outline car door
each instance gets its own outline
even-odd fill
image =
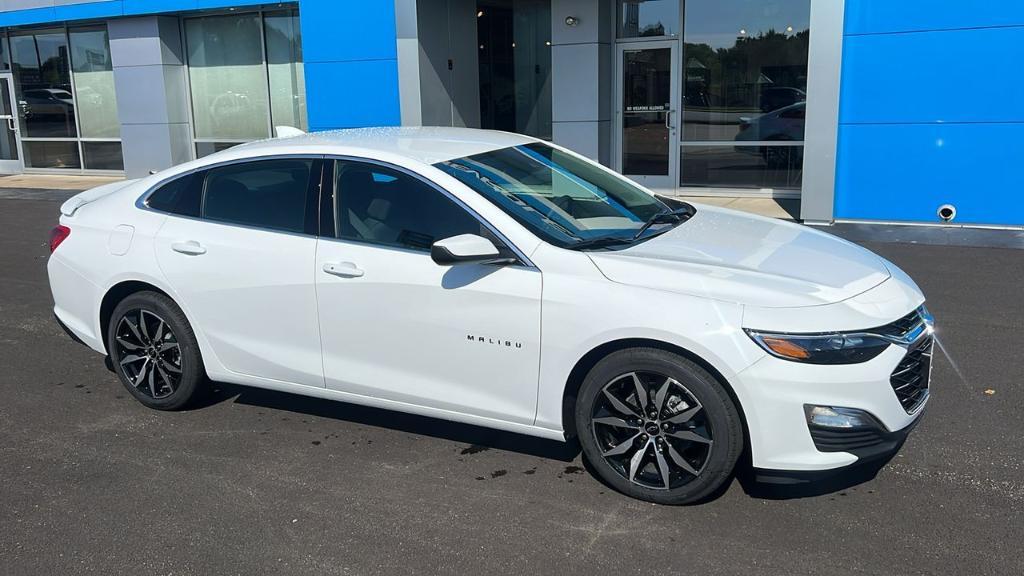
[[[188,207],[172,206],[168,211],[180,213],[169,216],[155,238],[156,261],[224,369],[239,374],[323,388],[323,384],[314,279],[314,267],[322,159],[286,157],[232,163],[211,168],[182,180],[180,196]],[[156,193],[147,202],[151,208],[160,209],[165,200]]]
[[[507,254],[511,249],[485,223],[447,193],[411,173],[373,163],[338,160],[333,171],[335,237],[322,233],[317,252],[317,288],[326,385],[334,390],[532,425],[535,415],[540,344],[541,273],[521,261],[508,265],[468,264],[442,267],[432,261],[429,251],[433,241],[466,233],[489,236]]]

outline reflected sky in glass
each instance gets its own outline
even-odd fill
[[[759,34],[773,29],[779,33],[795,34],[809,29],[810,0],[686,0],[685,5],[685,17],[684,42],[691,44],[707,44],[716,49],[734,46],[739,36],[755,37]]]

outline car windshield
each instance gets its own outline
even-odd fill
[[[624,245],[655,235],[681,222],[683,218],[662,218],[674,215],[674,208],[636,186],[586,161],[542,143],[535,143],[501,149],[438,163],[436,167],[459,180],[491,201],[544,240],[557,246],[568,248],[608,247],[614,245]]]

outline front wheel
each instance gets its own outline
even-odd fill
[[[161,410],[176,410],[182,408],[195,399],[204,388],[205,372],[194,333],[181,309],[167,296],[153,292],[139,292],[129,296],[119,303],[113,311],[108,329],[108,348],[113,366],[123,384],[132,395],[145,406]]]
[[[699,365],[679,355],[659,349],[638,348],[618,351],[598,362],[586,377],[579,392],[575,413],[577,433],[585,456],[596,473],[615,489],[638,499],[664,504],[687,504],[706,498],[729,479],[743,447],[742,423],[736,407],[721,383]]]

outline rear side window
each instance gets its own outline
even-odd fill
[[[310,197],[311,179],[314,175],[319,180],[319,170],[314,170],[315,161],[311,159],[274,159],[234,164],[211,169],[207,172],[202,207],[202,217],[209,220],[251,226],[273,230],[301,233],[308,231],[307,220],[315,222],[318,199]]]
[[[146,204],[150,208],[164,212],[185,216],[194,217],[200,217],[201,207],[203,172],[189,174],[173,180],[164,184],[155,190],[147,199]]]

